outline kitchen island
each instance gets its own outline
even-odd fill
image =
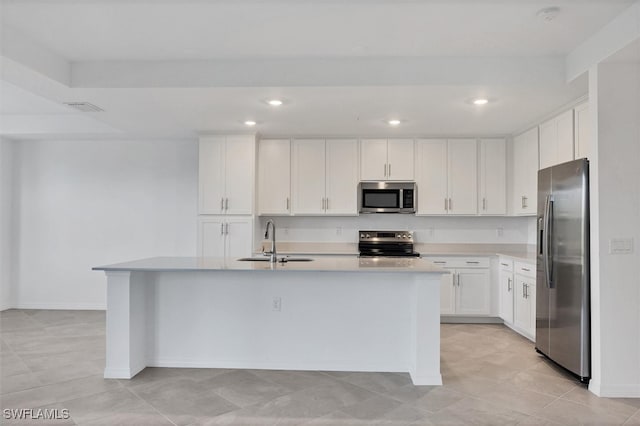
[[[191,257],[158,257],[92,268],[105,271],[107,278],[107,340],[105,378],[131,378],[147,366],[169,367],[404,372],[409,372],[415,385],[438,385],[442,383],[440,372],[440,289],[441,275],[448,272],[421,258],[360,258],[353,256],[323,256],[307,262],[276,263]]]

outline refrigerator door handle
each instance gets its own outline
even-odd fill
[[[549,234],[547,226],[548,225],[549,201],[550,196],[548,194],[545,198],[545,202],[542,221],[542,242],[541,246],[543,261],[543,267],[545,279],[546,288],[550,288],[549,275],[548,250],[548,246]]]
[[[548,288],[553,288],[552,277],[551,251],[550,249],[551,245],[551,239],[552,231],[551,227],[553,207],[553,200],[551,195],[548,195],[545,200],[544,223],[544,233],[543,237],[544,243],[543,248],[543,252],[545,279],[546,284]]]

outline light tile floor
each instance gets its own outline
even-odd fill
[[[414,387],[407,374],[206,369],[188,369],[148,368],[131,380],[103,380],[105,320],[103,311],[8,310],[0,313],[0,355],[1,359],[0,404],[4,408],[67,408],[72,418],[65,421],[34,420],[30,424],[129,425],[361,425],[403,426],[408,425],[640,425],[640,399],[599,399],[587,391],[583,385],[534,352],[532,343],[501,325],[442,324],[442,368],[444,387]],[[12,424],[2,417],[0,423]]]

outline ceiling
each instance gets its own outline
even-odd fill
[[[259,124],[250,130],[269,135],[496,135],[514,132],[587,93],[586,78],[565,83],[564,57],[631,4],[632,0],[482,1],[395,1],[373,0],[337,1],[284,0],[139,1],[1,0],[4,66],[2,91],[9,94],[0,100],[0,133],[16,138],[79,136],[96,134],[160,138],[190,138],[202,133],[248,131],[243,122],[250,118]],[[79,114],[59,105],[67,101],[89,101],[106,110],[102,113]],[[558,6],[559,14],[550,24],[535,17],[540,8]],[[64,116],[66,124],[48,130],[44,116]],[[268,107],[264,100],[279,96],[287,102],[279,108]],[[487,97],[491,103],[481,108],[469,104],[477,96]],[[29,132],[24,120],[31,114],[36,132]],[[398,117],[403,124],[391,129],[385,122]],[[26,77],[19,67],[26,66],[38,71]]]

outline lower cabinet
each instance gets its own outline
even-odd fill
[[[441,315],[486,316],[490,315],[490,296],[491,290],[489,262],[488,258],[439,258],[428,258],[436,264],[450,271],[450,274],[442,275],[441,288]]]
[[[253,227],[253,216],[246,216],[234,217],[226,216],[200,216],[198,222],[198,256],[209,257],[229,258],[248,257],[252,255]]]
[[[536,311],[536,307],[535,294],[536,290],[535,283],[535,278],[527,277],[516,273],[515,278],[514,311],[514,326],[526,336],[535,341]]]
[[[535,265],[531,263],[519,261],[501,257],[499,260],[499,316],[503,319],[505,324],[524,336],[535,341],[536,315],[536,288]]]
[[[513,324],[514,320],[514,284],[513,261],[510,259],[499,258],[499,316],[508,324]]]

